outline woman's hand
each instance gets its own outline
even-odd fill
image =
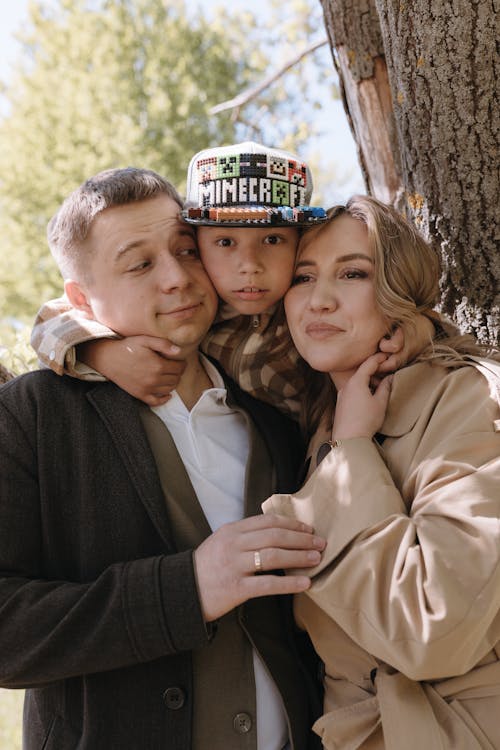
[[[380,428],[384,420],[388,402],[392,380],[392,375],[385,376],[376,386],[370,386],[370,380],[382,362],[386,359],[386,355],[379,352],[371,356],[360,365],[355,374],[351,377],[343,388],[338,391],[332,434],[332,439],[339,440],[357,437],[366,437],[371,438]]]

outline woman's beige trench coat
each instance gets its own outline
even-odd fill
[[[321,563],[314,571],[311,590],[296,597],[295,612],[298,623],[307,630],[325,666],[325,715],[314,724],[327,750],[469,750],[500,749],[500,366],[488,361],[473,360],[455,371],[419,362],[396,373],[389,406],[381,432],[385,438],[380,446],[366,438],[348,440],[331,451],[296,495],[275,495],[264,504],[264,511],[295,517],[313,525],[328,541]],[[315,436],[314,451],[322,440]]]

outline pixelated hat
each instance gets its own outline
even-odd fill
[[[324,221],[326,217],[325,209],[309,205],[313,189],[312,176],[307,164],[291,153],[279,149],[269,148],[254,142],[245,142],[228,146],[206,149],[198,153],[191,159],[187,177],[187,198],[183,216],[186,222],[197,225],[256,226],[263,225],[286,226],[304,226]]]

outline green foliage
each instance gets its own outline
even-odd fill
[[[303,153],[307,144],[314,140],[320,133],[318,113],[325,101],[338,98],[337,78],[334,72],[329,44],[325,44],[286,71],[255,99],[234,114],[246,137]],[[321,4],[310,0],[289,0],[285,6],[281,0],[269,0],[266,9],[266,17],[260,19],[258,30],[247,34],[247,41],[250,51],[250,60],[266,68],[266,76],[275,73],[310,47],[312,43],[326,39],[326,34]],[[269,56],[266,60],[263,54],[266,49]],[[253,84],[261,82],[258,76]]]
[[[11,373],[17,375],[32,369],[36,369],[38,365],[36,355],[30,344],[31,324],[24,324],[19,321],[9,319],[5,320],[0,320],[0,365],[2,365]]]

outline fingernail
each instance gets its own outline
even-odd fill
[[[326,546],[326,541],[322,538],[314,535],[313,540],[313,546],[318,549],[321,550]]]
[[[176,354],[180,353],[181,349],[177,345],[173,345],[173,343],[170,347],[170,350],[172,354]]]
[[[320,553],[317,551],[309,551],[307,554],[307,558],[310,562],[317,563],[320,561]]]

